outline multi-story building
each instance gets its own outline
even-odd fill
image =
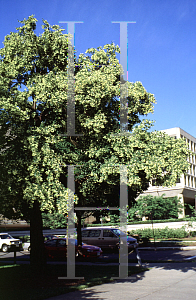
[[[191,210],[187,204],[189,204],[196,208],[196,156],[192,155],[187,158],[190,164],[190,167],[186,174],[182,175],[179,179],[175,186],[171,187],[154,186],[152,181],[149,185],[149,189],[142,194],[143,195],[149,194],[155,196],[165,194],[165,197],[171,197],[178,196],[181,200],[182,204],[184,204],[184,209],[182,213],[179,217],[183,217],[190,214]],[[170,136],[177,138],[181,138],[185,139],[187,144],[189,148],[192,152],[196,153],[196,138],[192,136],[177,126],[176,128],[172,128],[165,130],[161,130]]]

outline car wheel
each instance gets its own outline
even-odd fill
[[[5,243],[3,246],[2,244],[2,251],[4,252],[8,252],[8,247]]]
[[[30,245],[28,248],[28,251],[32,250],[31,249]]]

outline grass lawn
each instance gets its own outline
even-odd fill
[[[78,280],[58,279],[58,277],[66,277],[66,265],[62,264],[56,265],[52,265],[48,264],[43,275],[35,275],[31,273],[30,265],[0,265],[0,300],[10,299],[11,300],[39,300],[69,292],[79,289],[83,289],[87,287],[112,281],[111,277],[115,277],[119,276],[119,267],[117,266],[82,265],[76,265],[76,276],[80,277],[84,277],[84,279]],[[131,266],[128,271],[129,272],[129,276],[136,273],[147,271],[149,269],[143,267]]]

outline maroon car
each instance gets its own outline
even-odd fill
[[[65,259],[67,255],[67,242],[66,238],[54,238],[50,240],[49,240],[44,243],[47,257],[52,258],[58,258]],[[80,247],[77,246],[77,240],[72,240],[75,241],[75,246],[76,256],[80,256],[84,257],[93,258],[99,257],[102,253],[102,249],[96,246],[90,245],[89,245],[82,243],[82,246]]]

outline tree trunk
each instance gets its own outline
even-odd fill
[[[96,218],[96,224],[100,224],[100,214],[95,216]],[[102,219],[102,216],[101,217]]]
[[[79,211],[77,214],[77,240],[78,246],[81,245],[82,245],[82,241],[81,228],[81,214]]]
[[[38,201],[34,201],[30,216],[30,240],[31,246],[30,259],[30,263],[33,270],[34,271],[39,273],[42,272],[46,263],[44,248],[44,241],[42,229],[43,229],[42,218],[41,214],[40,205]]]

